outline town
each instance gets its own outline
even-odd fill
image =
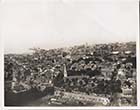
[[[93,44],[95,45],[88,44],[78,45],[70,47],[62,48],[50,49],[32,48],[30,49],[31,53],[25,54],[4,54],[5,90],[5,105],[18,105],[17,102],[11,101],[9,104],[9,97],[12,98],[8,93],[16,95],[19,94],[24,94],[23,96],[19,95],[19,98],[24,99],[25,97],[29,97],[25,92],[31,91],[30,98],[34,100],[36,96],[36,99],[47,96],[50,96],[45,104],[39,104],[45,106],[135,106],[137,103],[136,77],[137,73],[136,68],[136,42],[130,42],[120,43],[116,43],[100,44]]]

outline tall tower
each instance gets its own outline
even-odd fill
[[[64,74],[64,78],[68,77],[67,76],[67,73],[66,66],[67,65],[63,64],[64,69],[63,74]]]
[[[16,77],[16,74],[17,73],[13,72],[12,84],[11,88],[13,91],[17,81]]]

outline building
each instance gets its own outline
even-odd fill
[[[69,101],[73,101],[77,100],[82,102],[85,103],[94,103],[95,104],[107,106],[110,102],[110,100],[109,99],[105,97],[101,97],[96,95],[88,95],[80,92],[78,93],[67,92],[61,91],[55,91],[55,93],[54,93],[56,97],[61,97],[61,99],[67,99]]]

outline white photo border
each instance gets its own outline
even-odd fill
[[[15,110],[19,110],[17,109],[24,110],[35,110],[37,109],[42,110],[46,109],[51,110],[49,109],[56,110],[67,110],[65,109],[72,110],[86,110],[84,109],[89,110],[93,109],[100,110],[106,110],[110,109],[113,110],[111,109],[121,110],[119,109],[126,110],[126,109],[133,110],[140,109],[140,73],[139,75],[140,71],[140,45],[139,30],[139,26],[138,24],[138,29],[136,45],[137,54],[136,59],[137,57],[137,106],[131,107],[126,106],[128,107],[28,107],[30,106],[26,107],[8,107],[4,106],[4,34],[2,30],[2,28],[3,24],[1,23],[2,24],[0,28],[1,32],[0,33],[0,72],[1,76],[0,79],[0,94],[1,100],[0,102],[1,106],[1,110],[10,110],[8,109]],[[1,1],[0,5],[0,9],[2,9],[2,8],[4,4],[5,0],[1,0],[0,3]],[[138,6],[139,8],[139,0],[135,0]],[[126,1],[133,1],[131,0],[123,0]],[[2,10],[1,12],[1,16],[3,15]],[[138,11],[138,18],[139,16],[139,9]],[[103,0],[98,0],[101,1],[105,1]],[[1,18],[0,20],[2,21]],[[82,1],[84,0],[80,0]],[[114,0],[110,0],[112,1]],[[139,24],[139,21],[138,22]]]

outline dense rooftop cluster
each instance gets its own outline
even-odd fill
[[[129,106],[135,103],[133,100],[136,96],[136,42],[129,42],[127,43],[111,43],[107,44],[87,45],[83,45],[66,48],[52,49],[48,50],[37,48],[32,49],[32,54],[9,54],[5,55],[5,83],[9,81],[14,82],[15,86],[13,87],[6,85],[6,90],[12,89],[21,91],[19,90],[26,89],[26,90],[37,87],[40,91],[46,84],[51,84],[64,90],[64,91],[71,92],[76,91],[82,92],[88,94],[93,94],[102,95],[108,97],[113,103],[114,101],[113,96],[117,93],[124,93],[126,89],[132,89],[132,93],[133,97],[129,98],[125,98],[125,103],[127,102]],[[128,90],[125,94],[129,94]],[[124,98],[121,102],[123,103]]]

